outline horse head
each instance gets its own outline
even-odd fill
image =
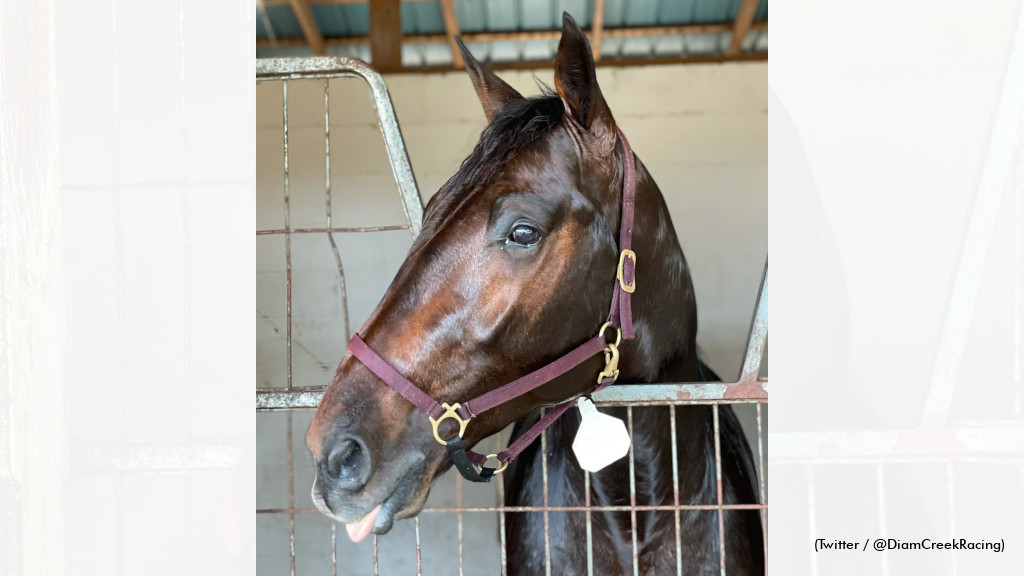
[[[565,14],[555,67],[555,89],[527,99],[481,64],[459,42],[469,75],[489,122],[471,154],[426,206],[423,228],[383,298],[359,332],[368,347],[437,402],[455,403],[473,397],[547,364],[588,339],[605,320],[620,254],[617,246],[624,167],[614,119],[598,85],[589,43],[573,19]],[[353,540],[389,531],[394,520],[414,516],[422,509],[433,479],[452,465],[444,446],[438,444],[428,419],[349,352],[340,363],[309,428],[306,440],[317,467],[312,499],[321,512],[347,525]],[[471,419],[463,437],[468,447],[500,430],[538,406],[551,405],[590,391],[602,363],[599,355],[553,381]]]

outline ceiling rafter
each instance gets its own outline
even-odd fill
[[[375,0],[370,3],[370,12],[369,16],[370,28],[369,42],[371,47],[371,56],[374,68],[382,73],[398,71],[402,68],[401,49],[403,38],[401,27],[401,12],[399,0]]]
[[[320,32],[315,19],[309,6],[309,0],[289,0],[289,3],[303,31],[307,43],[316,55],[325,55],[325,51],[324,40]]]
[[[733,56],[737,55],[741,52],[744,39],[753,26],[755,17],[760,0],[744,0],[738,10],[736,18],[734,22],[730,43],[724,54],[728,56]]]
[[[601,57],[601,50],[604,28],[604,0],[594,0],[593,14],[592,18],[593,26],[591,33],[591,40],[593,56],[595,62],[600,61]]]
[[[440,2],[447,40],[451,51],[454,67],[459,68],[463,67],[464,63],[462,57],[455,40],[456,36],[460,36],[460,31],[457,17],[454,7],[454,0],[440,0]]]

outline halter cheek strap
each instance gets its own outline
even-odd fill
[[[608,321],[600,329],[597,335],[566,354],[537,370],[461,404],[439,403],[410,381],[366,344],[357,332],[348,345],[348,350],[387,385],[428,416],[435,439],[446,447],[454,465],[467,480],[487,483],[493,475],[498,474],[544,431],[572,406],[576,397],[550,408],[539,421],[502,452],[485,456],[466,449],[462,439],[468,423],[479,414],[520,397],[564,374],[602,351],[605,355],[605,367],[598,375],[592,393],[613,384],[618,376],[619,345],[622,339],[634,338],[631,307],[631,295],[635,290],[636,255],[631,249],[635,202],[635,159],[628,141],[620,130],[618,136],[624,159],[623,194],[619,240],[620,252]],[[446,439],[442,438],[438,429],[442,421],[452,419],[458,424],[458,434]],[[609,342],[605,334],[609,327],[614,329],[615,341]],[[498,468],[486,467],[485,463],[492,458],[497,460]]]

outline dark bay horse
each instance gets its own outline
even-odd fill
[[[573,19],[566,14],[556,60],[555,91],[526,99],[461,49],[489,123],[472,153],[427,205],[423,228],[386,294],[359,333],[368,347],[437,402],[458,403],[546,365],[592,337],[604,321],[619,259],[618,237],[625,165],[615,121],[598,85],[589,43]],[[353,541],[389,531],[395,520],[415,516],[423,507],[433,480],[452,466],[452,459],[435,438],[427,418],[350,353],[344,356],[307,432],[307,443],[317,466],[312,498],[320,511],[346,525]],[[638,259],[632,305],[636,338],[620,344],[619,385],[661,381],[696,381],[708,372],[696,356],[697,315],[692,281],[662,195],[644,166],[637,159],[634,246]],[[714,432],[710,406],[635,408],[632,422],[637,506],[674,505],[670,410],[675,410],[680,505],[705,505],[717,502]],[[583,512],[550,512],[547,546],[543,513],[523,512],[507,514],[509,574],[542,575],[549,560],[554,574],[587,574],[587,538]],[[552,381],[474,417],[464,432],[468,447],[516,421],[514,437],[538,419],[540,409],[591,392],[603,363],[599,354]],[[570,448],[580,420],[572,409],[547,430],[548,506],[585,506],[584,476]],[[749,447],[729,406],[720,410],[723,499],[727,504],[757,504],[756,474]],[[603,576],[634,573],[631,513],[594,511],[592,529],[594,572]],[[675,574],[677,564],[675,518],[673,511],[639,511],[636,520],[638,573],[648,575]],[[680,513],[681,563],[685,574],[716,574],[720,572],[718,511],[686,509]],[[730,575],[764,574],[760,514],[755,510],[724,511],[726,569]],[[544,506],[541,443],[536,441],[504,471],[508,506]],[[591,506],[629,506],[631,501],[628,458],[590,475]],[[603,410],[625,419],[625,409]]]

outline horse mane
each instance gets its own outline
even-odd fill
[[[418,238],[424,241],[443,229],[467,202],[483,191],[514,157],[522,151],[530,147],[560,124],[564,113],[564,106],[560,98],[549,88],[542,86],[543,94],[534,97],[511,100],[505,104],[491,123],[486,127],[472,152],[462,163],[459,169],[441,188],[427,204],[423,224],[423,231]]]

